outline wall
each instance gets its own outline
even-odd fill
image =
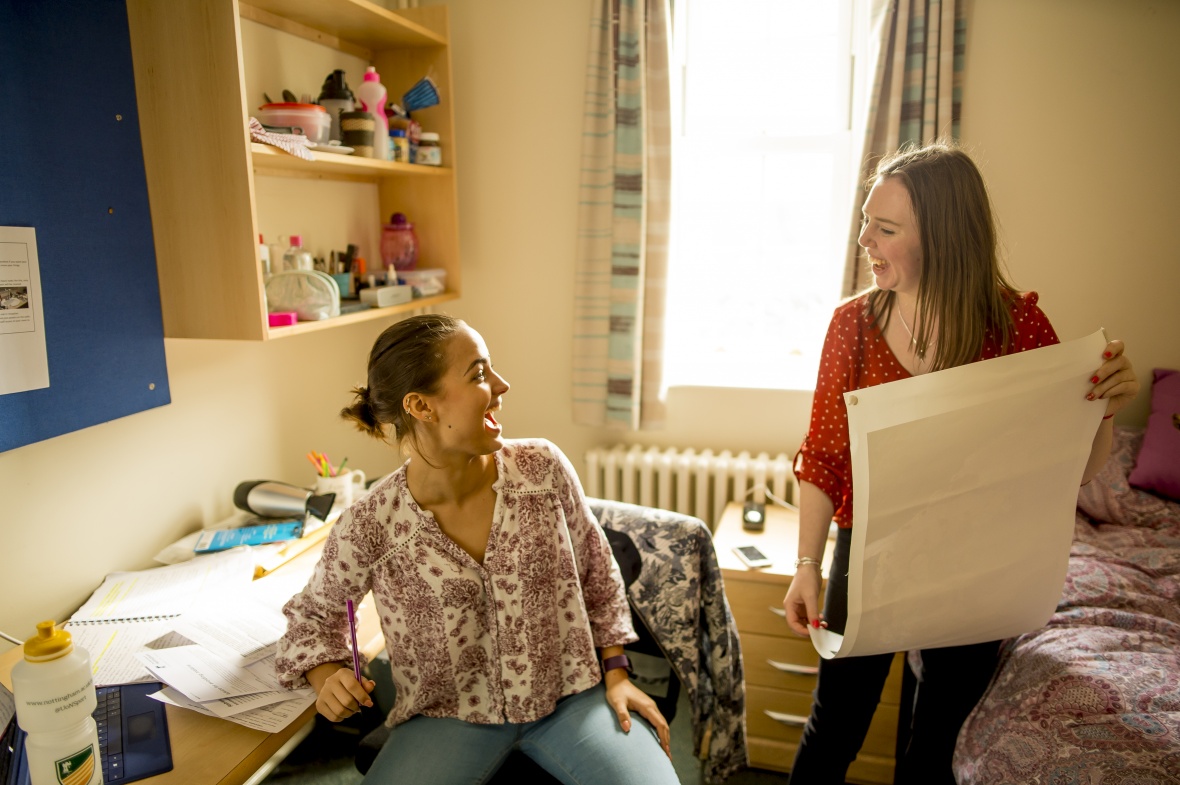
[[[1016,282],[1037,292],[1063,338],[1077,338],[1102,326],[1125,341],[1145,386],[1153,366],[1180,367],[1180,310],[1173,305],[1180,283],[1167,190],[1180,179],[1180,149],[1169,143],[1180,123],[1175,75],[1180,72],[1180,51],[1172,44],[1180,28],[1180,5],[1169,0],[1131,0],[1116,5],[1105,0],[989,0],[971,5],[962,134],[980,160],[992,190]],[[461,238],[465,262],[465,298],[453,310],[484,333],[496,362],[514,385],[503,418],[509,435],[543,435],[557,442],[579,465],[587,447],[615,442],[793,452],[806,428],[810,396],[808,392],[695,388],[670,390],[667,428],[635,434],[601,432],[571,424],[568,348],[572,339],[571,301],[584,63],[592,1],[557,3],[540,0],[450,0],[462,168],[460,183]],[[1143,422],[1147,413],[1146,392],[1119,422]],[[776,344],[766,340],[769,359]]]
[[[1002,222],[1016,277],[1021,286],[1037,289],[1063,337],[1078,337],[1101,324],[1128,341],[1142,378],[1156,365],[1180,366],[1176,298],[1180,276],[1166,189],[1180,181],[1180,154],[1167,136],[1180,126],[1174,74],[1180,73],[1180,55],[1171,42],[1180,30],[1180,5],[1166,0],[1041,0],[986,0],[972,8],[963,129],[984,166]],[[351,431],[335,417],[351,385],[361,380],[368,350],[383,324],[366,324],[264,344],[169,340],[165,341],[174,404],[0,455],[0,630],[25,636],[41,618],[66,618],[110,570],[150,567],[153,554],[185,533],[230,514],[232,488],[246,478],[308,481],[307,449],[343,456],[372,475],[392,470],[398,461],[390,450]],[[503,417],[508,435],[546,435],[580,463],[584,449],[616,437],[570,423],[569,387],[572,279],[582,82],[590,4],[541,0],[451,1],[461,178],[459,182],[465,297],[451,309],[486,335],[494,360],[513,384]],[[811,397],[805,391],[672,390],[667,430],[626,437],[642,443],[793,450],[804,430]],[[1145,396],[1122,421],[1144,421]]]

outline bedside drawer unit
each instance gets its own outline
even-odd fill
[[[739,631],[771,635],[796,637],[787,624],[782,602],[789,585],[789,580],[779,583],[769,583],[735,580],[725,575],[726,594]]]
[[[745,532],[741,526],[741,504],[729,504],[720,520],[713,540],[741,643],[746,689],[747,748],[751,767],[789,771],[809,713],[820,659],[809,639],[796,635],[787,624],[782,602],[794,576],[798,531],[797,515],[780,507],[768,506],[766,526],[762,533]],[[880,785],[893,782],[898,713],[904,655],[895,655],[881,698],[860,753],[848,770],[847,782]],[[769,567],[752,570],[733,554],[734,547],[753,544],[766,553],[772,562]],[[823,573],[826,577],[834,545],[829,543],[825,556]]]
[[[810,710],[811,694],[747,685],[747,728],[750,736],[797,744],[800,738]],[[882,704],[874,716],[861,750],[862,754],[892,757],[896,746],[898,708],[896,704]]]

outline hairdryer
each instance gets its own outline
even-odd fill
[[[316,495],[308,489],[276,481],[244,481],[238,485],[234,493],[234,505],[240,509],[265,517],[303,517],[308,513],[325,522],[334,502],[336,493]]]

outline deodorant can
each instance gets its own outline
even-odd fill
[[[18,725],[27,733],[26,748],[32,785],[102,785],[103,780],[96,724],[92,716],[97,704],[89,656],[85,649],[74,647],[70,633],[56,628],[52,620],[37,624],[37,634],[24,643],[24,659],[16,663],[12,671],[13,688]]]

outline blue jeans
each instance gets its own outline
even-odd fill
[[[416,785],[480,785],[488,781],[512,750],[517,748],[566,785],[680,785],[672,763],[664,752],[652,727],[633,711],[631,733],[623,733],[613,710],[606,702],[604,685],[561,699],[552,714],[530,723],[489,725],[470,723],[455,719],[417,716],[394,728],[361,785],[390,785],[398,782]]]

